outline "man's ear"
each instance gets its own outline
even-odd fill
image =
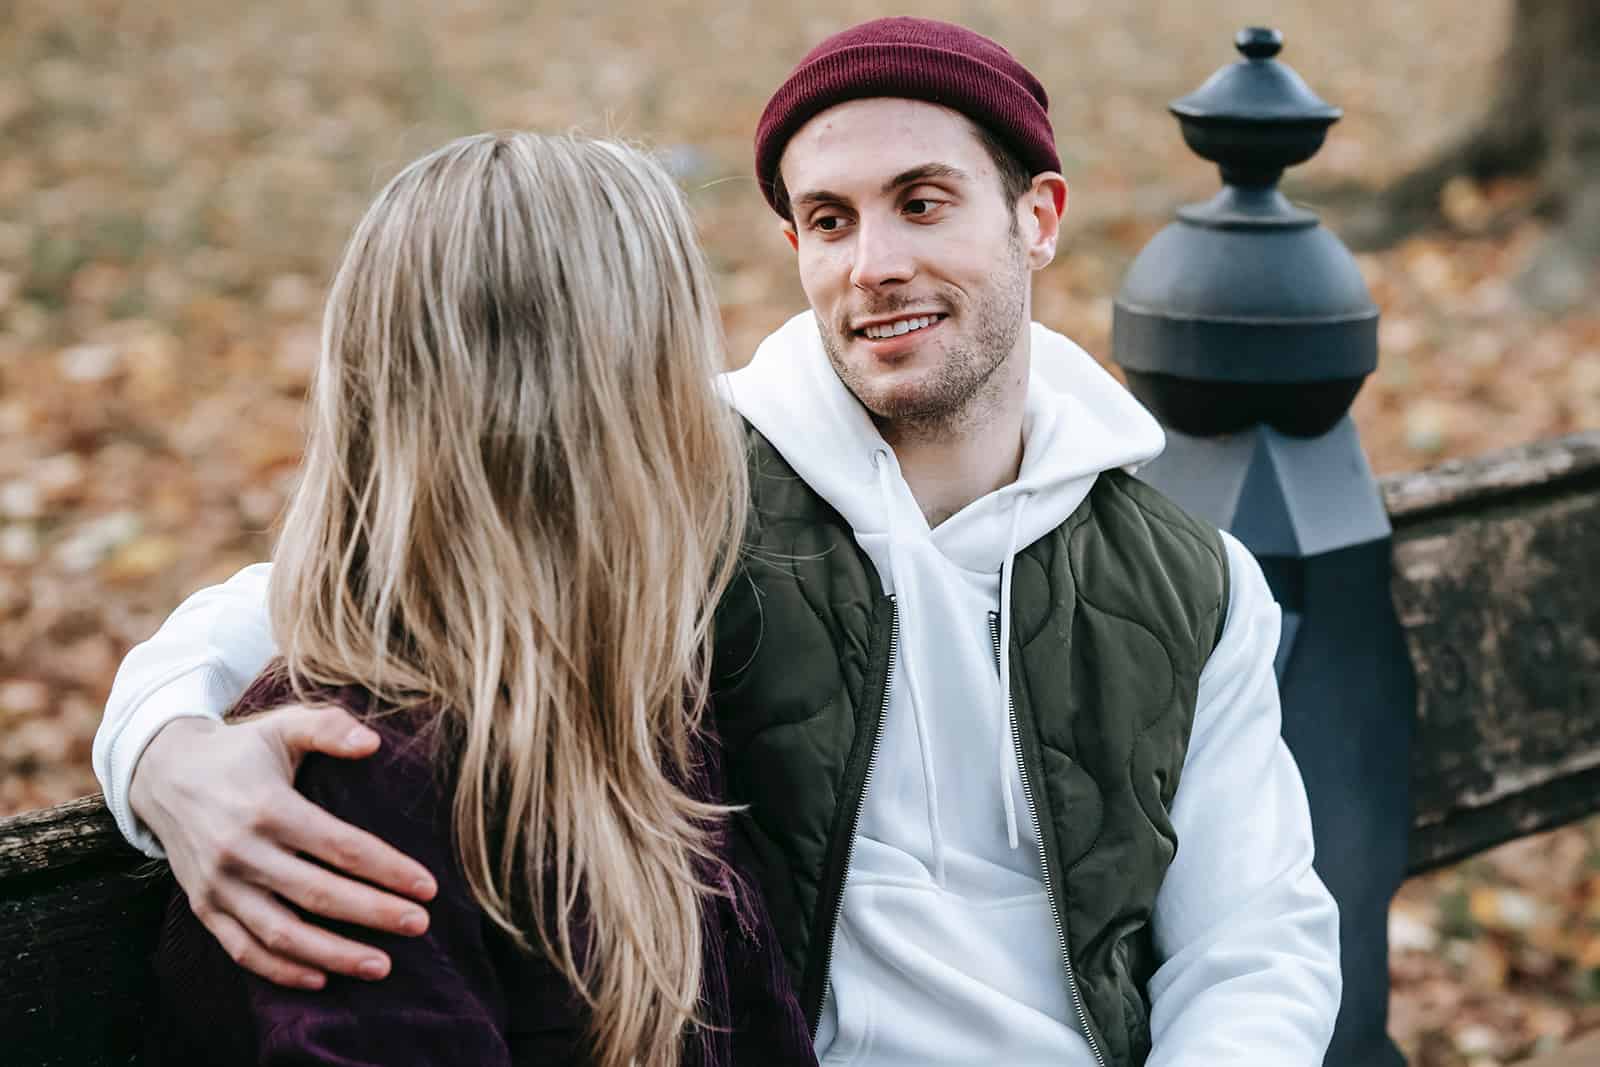
[[[798,251],[798,238],[796,230],[792,222],[785,221],[781,225],[781,230],[793,250]]]
[[[1062,175],[1056,172],[1043,172],[1034,176],[1030,190],[1022,198],[1021,209],[1031,221],[1027,251],[1030,269],[1040,270],[1054,260],[1062,220],[1066,212],[1068,201],[1068,187]]]

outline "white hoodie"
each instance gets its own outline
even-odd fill
[[[1009,641],[1009,561],[1071,514],[1103,470],[1140,465],[1160,452],[1163,433],[1146,411],[1076,345],[1035,323],[1024,425],[1025,452],[1018,481],[974,502],[931,531],[867,413],[832,372],[808,311],[765,340],[749,366],[722,379],[735,406],[847,521],[898,605],[900,644],[884,727],[852,854],[817,1047],[826,1064],[1095,1064],[1070,998],[1040,867],[1037,833],[1012,752],[1004,656],[997,665],[994,640]],[[1227,535],[1231,596],[1226,628],[1201,677],[1195,723],[1172,818],[1181,845],[1156,901],[1152,932],[1163,963],[1151,981],[1153,1066],[1319,1065],[1333,1028],[1340,992],[1337,911],[1311,866],[1312,838],[1303,785],[1279,734],[1278,694],[1271,668],[1280,617],[1255,561]],[[118,824],[138,847],[159,854],[125,802],[133,764],[155,730],[177,716],[219,715],[274,652],[264,606],[267,568],[259,565],[188,599],[151,640],[131,651],[120,670],[94,747],[95,766]]]

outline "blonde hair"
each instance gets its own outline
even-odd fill
[[[591,1007],[596,1063],[675,1065],[700,994],[702,873],[723,808],[685,794],[708,687],[711,612],[734,567],[748,494],[741,432],[711,385],[724,351],[718,310],[687,208],[669,176],[637,150],[611,142],[511,132],[462,138],[411,164],[390,182],[355,230],[328,297],[302,477],[286,515],[271,579],[272,625],[296,686],[360,683],[397,708],[434,709],[457,773],[453,817],[458,852],[478,901],[491,919],[531,951],[527,929]]]

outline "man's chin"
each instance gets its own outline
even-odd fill
[[[862,405],[876,418],[893,420],[921,415],[929,406],[937,406],[933,394],[937,393],[931,368],[921,365],[913,353],[892,361],[876,358],[870,353],[846,347],[844,360],[834,359],[834,368],[839,378]]]
[[[878,420],[895,421],[921,419],[933,414],[939,405],[920,381],[889,382],[880,380],[862,383],[862,388],[852,390],[866,409]]]

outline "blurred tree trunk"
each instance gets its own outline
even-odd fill
[[[1581,297],[1589,267],[1600,260],[1600,0],[1514,0],[1509,37],[1488,109],[1475,128],[1382,193],[1372,212],[1353,227],[1352,242],[1363,247],[1381,247],[1443,221],[1440,200],[1447,183],[1459,176],[1481,181],[1510,176],[1537,177],[1539,189],[1530,207],[1562,222],[1524,277],[1526,295],[1540,303],[1566,304]]]

